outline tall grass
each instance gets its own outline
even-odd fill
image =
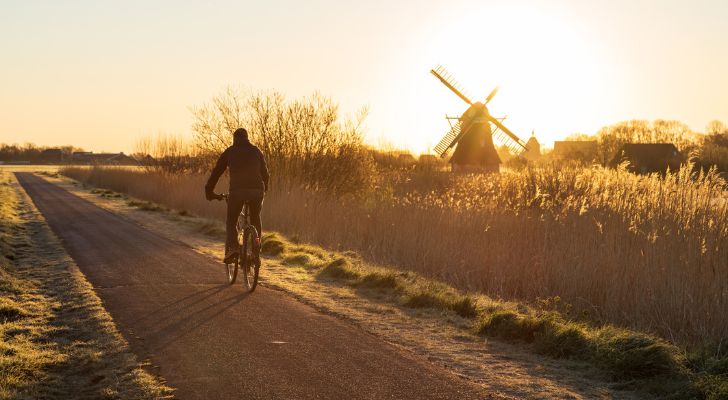
[[[223,218],[225,214],[225,203],[217,201],[210,202],[205,199],[204,186],[207,180],[207,176],[195,173],[179,174],[171,174],[160,171],[149,170],[140,168],[118,167],[65,167],[60,170],[60,173],[82,182],[101,188],[110,189],[117,192],[126,193],[134,197],[161,204],[174,209],[192,212],[200,216],[211,218]],[[218,182],[218,188],[226,188],[228,184],[227,173]]]
[[[495,175],[454,175],[435,171],[399,172],[384,176],[368,196],[337,198],[291,185],[275,187],[265,200],[264,229],[272,229],[332,248],[356,250],[369,261],[397,266],[443,280],[463,289],[482,292],[498,297],[531,301],[558,295],[573,307],[572,317],[613,323],[656,333],[677,343],[719,345],[728,338],[728,203],[722,180],[715,174],[691,175],[689,168],[663,179],[656,176],[640,177],[618,170],[549,167]],[[171,176],[124,169],[95,169],[65,168],[64,174],[85,182],[210,217],[222,217],[224,204],[203,201],[204,175]]]

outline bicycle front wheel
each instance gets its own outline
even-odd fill
[[[244,232],[243,243],[241,255],[241,267],[243,274],[243,282],[249,292],[253,292],[257,286],[259,274],[260,264],[259,257],[256,253],[260,250],[256,248],[256,244],[259,240],[258,231],[252,226],[248,226]]]

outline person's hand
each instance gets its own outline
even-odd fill
[[[206,191],[205,194],[206,200],[211,201],[217,199],[219,200],[217,196],[214,192],[210,191]]]
[[[223,194],[214,194],[215,199],[219,201],[223,200],[225,198]]]

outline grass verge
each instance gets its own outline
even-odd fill
[[[625,388],[635,389],[663,398],[686,399],[728,399],[728,359],[694,354],[689,355],[683,350],[655,336],[609,325],[596,326],[585,322],[567,318],[563,313],[537,306],[495,300],[483,295],[462,292],[443,283],[424,278],[413,272],[406,272],[365,264],[355,254],[328,252],[314,246],[294,243],[275,233],[264,235],[262,250],[265,255],[278,258],[286,265],[302,268],[322,280],[329,280],[357,288],[373,289],[380,293],[385,292],[401,306],[415,308],[431,308],[454,313],[471,321],[472,330],[478,334],[507,341],[525,343],[536,353],[556,358],[565,358],[586,361],[609,373],[614,380],[621,382]]]
[[[171,390],[144,370],[143,365],[134,357],[89,284],[67,255],[35,209],[9,173],[0,173],[0,399],[127,399],[158,399],[171,397]]]

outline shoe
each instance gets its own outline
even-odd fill
[[[256,238],[256,239],[253,243],[253,260],[255,264],[255,265],[259,266],[261,265],[260,254],[261,246],[261,242],[260,238]]]
[[[238,251],[233,250],[226,254],[226,255],[223,262],[226,264],[230,264],[235,262],[237,259],[239,255]]]

